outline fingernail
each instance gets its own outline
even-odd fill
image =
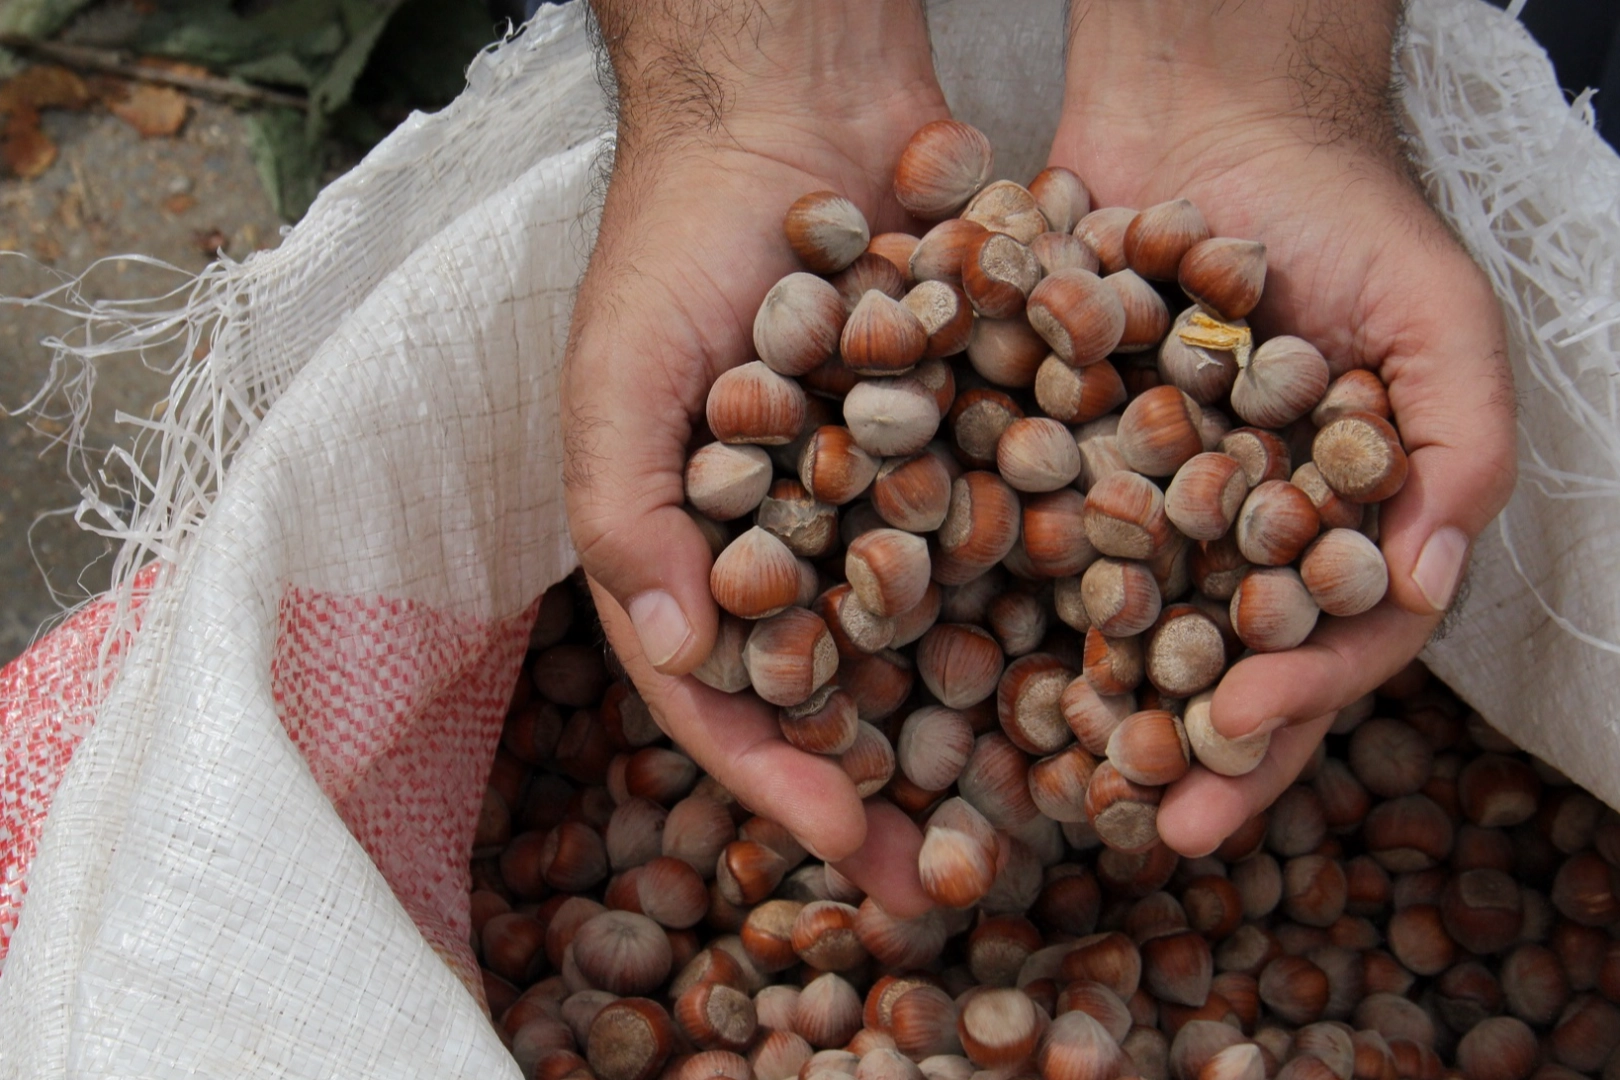
[[[1462,530],[1448,526],[1436,530],[1423,546],[1412,573],[1413,580],[1435,612],[1443,612],[1448,608],[1455,594],[1467,556],[1468,541]]]
[[[635,595],[627,606],[627,611],[638,636],[647,660],[656,668],[661,668],[677,655],[692,637],[692,630],[682,610],[671,595],[661,590],[651,590]]]

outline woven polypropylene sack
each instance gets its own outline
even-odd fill
[[[481,1012],[468,934],[466,859],[485,779],[538,594],[573,566],[562,511],[557,375],[574,286],[589,248],[608,121],[578,3],[540,15],[523,34],[473,65],[466,94],[440,115],[414,118],[326,192],[278,250],[207,272],[192,297],[188,325],[209,328],[209,354],[180,374],[150,498],[124,532],[161,559],[115,600],[87,609],[0,675],[0,953],[0,1076],[515,1076],[517,1071]],[[1620,742],[1603,703],[1619,672],[1609,641],[1620,638],[1620,590],[1596,576],[1618,521],[1608,492],[1620,454],[1604,382],[1615,375],[1614,304],[1620,166],[1562,98],[1540,53],[1514,22],[1475,0],[1420,0],[1401,59],[1410,125],[1437,200],[1485,266],[1508,307],[1531,481],[1478,552],[1471,605],[1431,662],[1498,726],[1613,802],[1620,796]],[[1060,0],[947,0],[929,5],[938,65],[955,112],[991,133],[1003,175],[1030,176],[1043,161],[1062,97]]]

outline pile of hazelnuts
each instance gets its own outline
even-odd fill
[[[897,163],[894,196],[928,231],[872,236],[859,208],[834,192],[807,193],[786,211],[783,238],[804,266],[769,289],[752,328],[757,359],[722,373],[706,399],[709,442],[694,449],[685,471],[687,504],[715,548],[710,590],[724,613],[717,646],[695,677],[726,692],[752,692],[778,709],[784,738],[805,751],[839,757],[864,796],[889,787],[902,807],[927,818],[921,878],[937,903],[969,908],[994,884],[999,833],[1041,815],[1125,853],[1153,847],[1160,792],[1197,762],[1223,775],[1243,775],[1264,759],[1269,737],[1227,740],[1210,725],[1211,688],[1240,655],[1298,647],[1323,617],[1357,616],[1383,599],[1389,576],[1377,543],[1378,505],[1401,489],[1408,464],[1378,375],[1333,364],[1306,340],[1282,335],[1258,343],[1244,319],[1260,301],[1267,269],[1262,243],[1212,236],[1199,210],[1184,198],[1143,209],[1093,208],[1081,177],[1054,166],[1025,186],[991,178],[991,144],[976,128],[947,119],[919,129]]]
[[[667,739],[603,646],[582,584],[570,580],[546,593],[495,758],[471,856],[470,934],[491,1016],[526,1080],[1331,1080],[1620,1080],[1620,817],[1553,769],[1519,752],[1416,664],[1340,715],[1322,750],[1279,800],[1206,858],[1182,859],[1160,843],[1132,853],[1104,846],[1089,829],[1032,812],[1017,796],[1027,777],[1006,769],[978,790],[1025,807],[1019,820],[997,828],[993,885],[972,907],[942,905],[914,918],[896,918],[775,823],[754,814]],[[882,790],[898,802],[906,798],[899,773]]]

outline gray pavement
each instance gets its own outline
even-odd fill
[[[29,257],[0,256],[0,297],[31,296],[111,256],[139,252],[173,265],[169,271],[129,261],[104,262],[82,285],[84,298],[156,296],[175,288],[209,262],[208,252],[221,245],[235,259],[278,242],[280,224],[269,206],[247,151],[242,117],[227,106],[193,100],[191,113],[177,137],[143,138],[124,122],[95,107],[83,113],[47,111],[43,127],[61,150],[55,163],[37,179],[0,178],[0,250],[18,250]],[[63,609],[106,589],[111,563],[109,542],[80,530],[68,512],[80,499],[63,447],[52,444],[62,424],[0,413],[0,666],[12,659]],[[134,429],[113,422],[117,411],[145,417],[162,403],[170,378],[131,359],[119,358],[98,367],[86,443],[93,450],[132,442]],[[73,332],[73,319],[0,304],[0,406],[13,411],[44,383],[51,356],[38,342],[47,335]]]

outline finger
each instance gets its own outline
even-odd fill
[[[602,624],[620,659],[660,725],[694,761],[755,812],[784,826],[819,858],[838,860],[857,852],[867,840],[864,808],[851,780],[835,759],[808,754],[791,746],[781,737],[774,710],[752,695],[721,693],[689,677],[666,676],[653,669],[642,652],[627,614],[598,584],[591,582]]]
[[[1483,278],[1461,250],[1450,244],[1414,265],[1403,265],[1396,287],[1427,281],[1427,290],[1411,294],[1388,319],[1388,327],[1375,323],[1372,331],[1387,334],[1392,346],[1381,364],[1395,418],[1409,454],[1410,471],[1405,486],[1380,512],[1381,544],[1390,567],[1390,597],[1405,610],[1429,614],[1444,613],[1455,597],[1473,540],[1506,503],[1515,481],[1514,401],[1499,307]],[[1410,296],[1426,297],[1435,302],[1413,302]]]
[[[1273,731],[1288,724],[1333,712],[1375,689],[1406,664],[1423,647],[1438,621],[1436,616],[1411,614],[1387,601],[1360,616],[1344,619],[1324,618],[1304,645],[1284,652],[1255,654],[1238,661],[1221,679],[1211,704],[1211,723],[1222,734],[1235,739],[1259,731]]]
[[[610,336],[598,320],[587,316],[576,326],[565,373],[565,487],[571,532],[583,567],[626,609],[650,665],[665,673],[684,674],[702,662],[712,647],[719,616],[708,590],[711,550],[695,524],[683,510],[685,448],[691,436],[693,400],[701,394],[701,373],[687,386],[660,382],[652,366],[627,364],[618,342],[624,333],[637,340],[635,328],[618,325]]]
[[[1297,777],[1332,724],[1332,714],[1292,727],[1282,729],[1273,734],[1267,755],[1254,771],[1239,777],[1224,777],[1197,765],[1167,790],[1156,819],[1160,836],[1169,847],[1186,857],[1201,857],[1212,852],[1249,819],[1269,806]]]
[[[866,802],[867,835],[865,843],[853,854],[835,863],[835,868],[892,915],[899,918],[910,918],[923,914],[935,905],[922,888],[917,869],[923,837],[919,828],[902,810],[886,800],[875,798]]]

